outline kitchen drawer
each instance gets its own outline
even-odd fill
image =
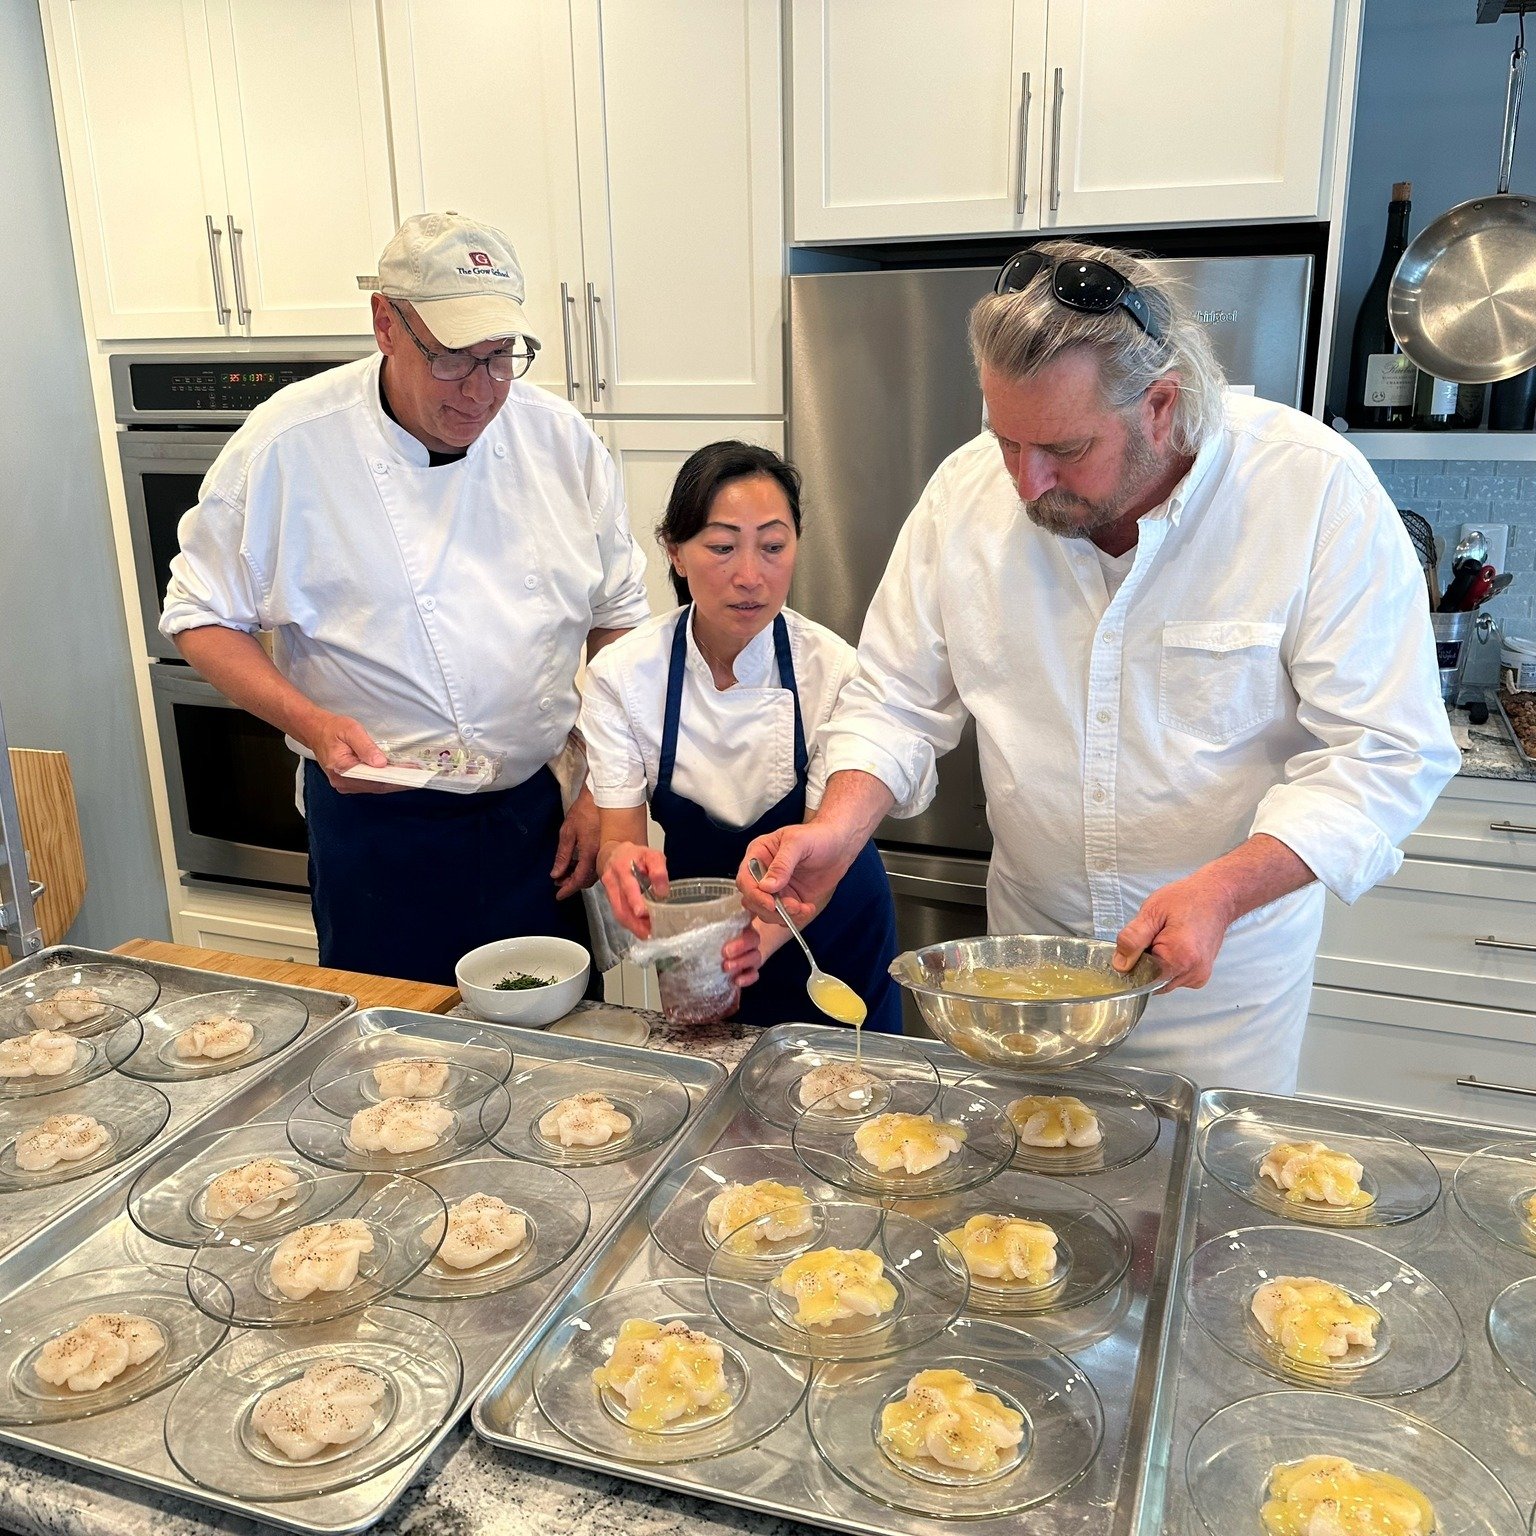
[[[1536,885],[1525,871],[1409,858],[1398,873],[1350,906],[1328,898],[1316,975],[1320,984],[1536,1012]]]
[[[310,965],[318,964],[318,944],[307,907],[272,904],[276,909],[270,918],[264,913],[221,910],[222,902],[210,909],[191,906],[176,912],[174,924],[176,941],[187,945]]]
[[[1536,871],[1536,783],[1457,778],[1448,785],[1417,832],[1404,843],[1404,852],[1411,857],[1497,865]]]
[[[1487,1027],[1515,1034],[1522,1026],[1521,1015],[1381,998],[1329,987],[1315,987],[1302,1049],[1298,1090],[1312,1096],[1350,1100],[1522,1129],[1536,1129],[1536,1097],[1512,1090],[1529,1089],[1536,1095],[1536,1020],[1524,1019],[1524,1038],[1481,1037],[1464,1031],[1477,1025],[1474,1014],[1488,1013]],[[1412,1027],[1392,1022],[1391,1006],[1416,1014]],[[1434,1029],[1436,1009],[1458,1032]]]

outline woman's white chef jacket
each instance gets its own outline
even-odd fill
[[[878,775],[900,802],[921,810],[935,791],[935,758],[955,745],[967,716],[974,716],[994,848],[989,879],[988,922],[992,932],[1064,932],[1112,940],[1150,893],[1263,832],[1289,845],[1320,882],[1238,920],[1228,932],[1209,985],[1153,998],[1137,1031],[1105,1062],[1162,1066],[1210,1085],[1293,1091],[1326,890],[1351,903],[1401,864],[1397,846],[1420,822],[1459,762],[1440,695],[1423,577],[1398,514],[1360,453],[1325,425],[1285,406],[1228,393],[1224,417],[1167,503],[1142,518],[1133,566],[1111,601],[1092,545],[1039,530],[1024,514],[994,438],[984,433],[943,462],[905,526],[865,622],[858,671],[822,737],[826,773],[856,768]]]
[[[735,661],[736,686],[718,690],[689,624],[686,642],[686,664],[673,788],[724,824],[740,828],[755,821],[794,787],[793,702],[779,682],[771,625],[745,646]],[[579,725],[586,744],[590,786],[599,807],[621,808],[642,806],[656,786],[672,643],[678,610],[648,620],[603,650],[588,666]],[[833,632],[786,607],[785,616],[809,754],[807,802],[819,805],[825,777],[816,732],[830,717],[838,697],[856,669],[855,649]]]
[[[250,414],[207,474],[196,505],[183,517],[160,629],[167,635],[207,624],[274,632],[277,667],[302,693],[326,709],[356,717],[375,737],[406,746],[449,735],[505,758],[495,788],[518,784],[561,754],[579,708],[574,678],[589,629],[630,627],[647,616],[643,552],[632,537],[615,467],[603,446],[571,405],[531,385],[514,381],[502,408],[460,462],[428,468],[427,448],[382,412],[377,354],[286,388]]]

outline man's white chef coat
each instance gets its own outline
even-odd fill
[[[513,382],[502,408],[460,461],[430,468],[426,447],[382,411],[379,354],[288,387],[252,412],[202,482],[198,504],[183,517],[161,625],[165,635],[208,624],[275,633],[274,661],[287,679],[320,707],[354,717],[377,738],[405,748],[446,736],[505,758],[494,787],[518,784],[561,754],[579,708],[574,678],[589,629],[630,627],[647,616],[643,554],[631,534],[615,467],[601,443],[571,405],[529,384]]]
[[[1229,930],[1209,985],[1153,998],[1137,1031],[1105,1062],[1160,1066],[1203,1083],[1293,1092],[1326,888],[1350,903],[1402,863],[1396,845],[1415,829],[1459,763],[1441,700],[1422,573],[1398,514],[1359,452],[1326,426],[1292,409],[1229,392],[1223,418],[1168,501],[1142,518],[1132,567],[1112,597],[1093,544],[1051,534],[1028,521],[992,435],[982,434],[942,463],[903,529],[860,638],[859,671],[822,736],[827,773],[856,768],[879,776],[900,803],[922,809],[936,788],[935,757],[955,746],[967,714],[975,718],[994,849],[989,880],[988,923],[992,932],[1064,932],[1112,940],[1151,892],[1263,832],[1288,845],[1320,881],[1237,921]]]
[[[720,690],[697,644],[691,621],[685,640],[685,663],[673,788],[723,824],[739,828],[753,823],[794,788],[794,699],[780,684],[772,624],[745,645],[734,662],[735,686]],[[592,659],[584,681],[580,728],[586,747],[590,784],[597,805],[608,809],[645,805],[657,782],[673,641],[679,610],[647,620]],[[839,695],[856,671],[855,649],[833,632],[786,607],[784,613],[808,753],[807,803],[813,809],[820,801],[826,775],[816,731],[831,717]]]

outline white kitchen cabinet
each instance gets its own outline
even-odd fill
[[[368,307],[357,280],[375,273],[378,253],[395,227],[381,56],[373,0],[45,0],[64,153],[95,331],[99,339],[368,334]]]
[[[1039,229],[1045,86],[1047,0],[795,0],[790,8],[792,92],[793,238],[800,242],[890,238]]]
[[[1267,0],[1260,6],[1229,0],[1183,0],[1176,6],[1146,4],[1144,0],[1049,0],[1043,227],[1056,228],[1319,217],[1335,27],[1335,0]]]
[[[1222,0],[1182,0],[1178,6],[1123,0],[792,0],[793,239],[804,242],[1321,216],[1336,30],[1336,0],[1267,0],[1262,6]]]
[[[734,438],[783,452],[785,444],[783,420],[609,420],[595,423],[595,428],[619,469],[632,530],[647,557],[646,583],[652,611],[660,613],[678,606],[668,578],[669,566],[656,541],[654,531],[663,516],[678,469],[695,450],[710,443]]]
[[[469,9],[432,0],[383,0],[383,18],[392,135],[401,215],[453,209],[487,221],[507,234],[517,252],[527,287],[525,310],[542,347],[527,378],[588,410],[584,275],[569,0],[505,0]],[[465,124],[493,113],[496,132],[465,132]]]
[[[180,944],[311,965],[318,964],[318,944],[307,898],[274,893],[246,893],[185,889],[183,904],[172,913],[173,937]]]
[[[368,299],[380,252],[396,229],[380,44],[373,0],[208,0],[209,33],[227,185],[237,325],[253,336],[366,334],[371,328]]]
[[[217,336],[230,333],[230,297],[232,280],[225,253],[227,209],[203,0],[52,0],[45,10],[66,177],[71,181],[79,250],[98,335],[105,338]]]

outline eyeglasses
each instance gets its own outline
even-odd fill
[[[1024,291],[1044,270],[1052,272],[1051,291],[1056,300],[1070,309],[1093,314],[1105,314],[1116,308],[1125,309],[1154,343],[1163,341],[1163,332],[1144,296],[1125,276],[1100,260],[1084,259],[1058,263],[1038,250],[1026,250],[1012,257],[1000,271],[993,290],[999,295]]]
[[[491,380],[508,383],[523,376],[531,367],[540,345],[536,339],[526,336],[515,337],[513,345],[478,358],[466,350],[434,350],[426,346],[414,330],[401,306],[390,298],[389,303],[418,349],[428,361],[430,374],[436,379],[445,382],[464,381],[483,363]]]

